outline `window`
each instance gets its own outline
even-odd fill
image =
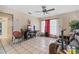
[[[56,20],[50,20],[50,34],[57,35],[58,35],[58,20],[54,19]]]
[[[55,20],[50,20],[50,34],[54,35],[59,36],[59,28],[58,19],[53,19]],[[44,33],[45,33],[45,21],[41,21],[41,32]]]
[[[41,21],[41,32],[44,33],[45,33],[45,21]]]

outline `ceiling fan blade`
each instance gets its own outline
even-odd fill
[[[41,11],[34,11],[37,13],[43,12]]]
[[[54,8],[47,10],[47,12],[50,11],[52,11],[56,9]]]

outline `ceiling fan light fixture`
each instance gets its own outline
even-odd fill
[[[30,12],[28,12],[28,14],[33,14]]]
[[[43,5],[42,7],[43,9],[47,7]]]

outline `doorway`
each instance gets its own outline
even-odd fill
[[[2,39],[4,41],[8,40],[6,41],[10,41],[12,38],[12,31],[13,27],[12,26],[13,16],[10,14],[5,13],[1,12],[0,13],[0,39]],[[6,40],[5,40],[5,39],[6,39]]]

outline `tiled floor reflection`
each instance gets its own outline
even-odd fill
[[[5,44],[3,42],[3,45],[7,54],[48,54],[48,50],[50,42],[57,40],[56,39],[44,37],[37,37],[35,38],[29,39],[20,43],[16,44],[7,44],[9,43]],[[1,53],[2,53],[2,52],[1,51]],[[4,52],[3,51],[3,53],[4,53]]]

